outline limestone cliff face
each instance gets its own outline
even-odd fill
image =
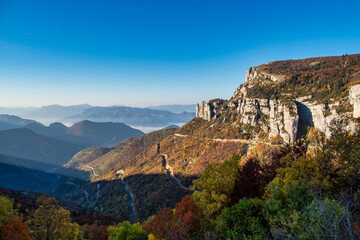
[[[355,116],[356,107],[353,112],[341,112],[341,108],[343,108],[344,102],[348,99],[346,98],[331,104],[320,104],[305,100],[300,102],[295,100],[298,108],[298,114],[300,118],[300,122],[306,125],[313,126],[321,132],[323,133],[329,138],[331,134],[331,126],[334,120],[346,119],[348,123],[345,130],[350,131],[354,131],[356,127],[355,120],[353,119],[353,115]],[[357,101],[359,105],[360,101]]]
[[[282,75],[277,75],[268,73],[264,68],[264,65],[262,65],[258,67],[250,67],[247,72],[246,74],[246,78],[245,82],[249,83],[254,82],[256,81],[254,80],[259,80],[261,81],[265,79],[271,80],[272,81],[276,81],[284,79],[284,76]]]
[[[285,75],[274,75],[265,71],[263,66],[252,67],[247,71],[245,83],[239,86],[229,101],[221,100],[213,100],[207,103],[203,102],[196,107],[196,116],[210,121],[215,120],[227,112],[232,112],[236,111],[238,121],[244,124],[248,124],[252,126],[258,126],[264,131],[269,133],[269,137],[281,136],[285,142],[290,143],[296,140],[298,132],[298,128],[300,124],[313,126],[323,133],[329,138],[331,134],[331,126],[334,120],[341,119],[345,119],[348,123],[346,127],[348,131],[354,131],[356,127],[356,118],[360,118],[360,84],[351,86],[348,96],[336,101],[334,101],[330,104],[317,102],[309,97],[303,97],[295,99],[285,98],[277,99],[264,99],[251,97],[248,93],[251,88],[255,86],[268,86],[272,82],[285,80]],[[350,103],[352,109],[343,107]]]
[[[359,118],[360,116],[360,84],[359,84],[351,87],[349,93],[350,103],[353,105],[354,109],[353,114],[353,118]]]
[[[264,68],[264,65],[263,65],[256,67],[250,67],[246,73],[245,82],[245,84],[241,84],[238,88],[234,93],[231,99],[235,99],[241,97],[245,98],[246,96],[247,98],[247,88],[250,88],[257,84],[266,85],[267,80],[268,81],[273,82],[284,80],[286,76],[282,75],[277,75],[268,73]]]
[[[297,114],[297,107],[295,103],[291,102],[284,103],[275,100],[243,98],[245,99],[241,99],[230,101],[219,101],[206,103],[202,101],[201,105],[197,104],[197,112],[196,116],[209,121],[212,120],[216,120],[218,116],[226,112],[236,111],[240,123],[247,124],[254,126],[259,125],[263,131],[268,132],[270,130],[269,137],[281,136],[285,142],[290,143],[295,141],[297,132],[299,118]]]
[[[205,101],[202,101],[201,105],[197,104],[196,107],[196,116],[199,117],[204,118],[206,120],[210,121],[211,119],[214,115],[214,105],[209,103],[208,105]]]

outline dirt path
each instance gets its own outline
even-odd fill
[[[166,154],[161,154],[162,158],[162,165],[165,170],[166,170],[168,175],[172,181],[180,187],[188,191],[194,191],[182,185],[180,181],[173,173],[173,171],[171,167],[168,163],[167,161],[168,157]]]
[[[190,137],[198,139],[204,139],[219,142],[239,142],[251,145],[253,145],[257,143],[260,143],[272,146],[284,146],[282,145],[274,145],[268,142],[263,141],[259,140],[255,140],[235,139],[222,139],[204,138],[200,138],[195,136],[187,135],[182,134],[174,133],[174,136],[179,137],[185,138],[186,137]]]
[[[119,182],[121,182],[123,186],[124,189],[128,195],[129,199],[129,207],[131,216],[133,220],[133,221],[137,222],[136,211],[135,205],[134,202],[134,196],[129,186],[124,180],[120,179]]]
[[[100,185],[99,182],[96,186],[96,190],[95,197],[94,201],[89,204],[89,207],[93,207],[97,201],[100,193]]]
[[[95,172],[94,168],[88,165],[84,165],[87,167],[92,170],[93,171],[91,171],[94,176],[98,176]]]
[[[86,189],[85,188],[83,192],[84,192],[85,203],[89,202],[88,201],[89,194],[88,193]]]

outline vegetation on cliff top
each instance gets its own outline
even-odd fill
[[[286,76],[285,80],[280,80],[276,82],[266,81],[266,84],[257,84],[247,88],[247,97],[254,98],[276,99],[281,98],[287,98],[294,99],[299,97],[310,96],[310,99],[322,102],[328,102],[331,100],[338,100],[347,96],[350,86],[360,82],[360,54],[346,55],[334,57],[324,57],[295,60],[277,61],[265,65],[264,70],[275,75],[282,75]]]

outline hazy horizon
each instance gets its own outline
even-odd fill
[[[270,61],[360,53],[360,33],[358,17],[359,1],[302,1],[301,5],[294,2],[282,1],[275,3],[267,1],[250,2],[236,1],[167,1],[163,0],[149,1],[110,1],[106,3],[99,1],[75,1],[65,0],[60,2],[46,1],[5,0],[0,2],[0,105],[13,107],[22,106],[39,106],[55,104],[65,105],[75,105],[83,103],[99,106],[121,105],[139,107],[168,104],[191,104],[215,98],[229,99],[239,84],[243,83],[247,69]]]
[[[196,103],[184,104],[175,104],[177,103],[172,104],[168,104],[152,105],[139,106],[123,105],[122,104],[118,105],[92,105],[87,103],[73,104],[66,105],[54,103],[50,104],[41,105],[37,106],[33,105],[25,106],[27,105],[21,106],[5,106],[0,104],[0,108],[37,108],[53,106],[59,106],[66,107],[77,106],[88,105],[92,107],[123,107],[142,108],[150,108],[164,106],[179,106],[196,105]]]

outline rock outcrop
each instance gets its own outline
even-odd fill
[[[347,121],[346,131],[354,131],[356,127],[356,123],[355,118],[360,118],[360,84],[354,85],[350,88],[348,97],[335,101],[330,101],[332,104],[324,103],[320,103],[309,96],[300,97],[296,99],[285,98],[277,99],[264,99],[251,97],[248,93],[249,89],[255,86],[265,86],[267,87],[277,81],[282,81],[286,79],[286,75],[276,75],[268,73],[265,69],[264,65],[257,67],[251,67],[246,74],[246,81],[238,87],[229,101],[223,100],[213,100],[207,103],[203,101],[201,105],[197,104],[196,109],[196,116],[209,121],[215,120],[227,112],[234,112],[236,109],[237,118],[240,123],[258,126],[264,131],[269,133],[270,138],[278,136],[282,137],[284,142],[291,143],[297,139],[298,129],[300,125],[313,126],[328,137],[331,135],[331,126],[334,120],[343,119]],[[354,109],[345,108],[346,103],[350,103]]]
[[[229,101],[220,100],[215,102],[202,102],[201,105],[197,105],[197,117],[203,118],[208,121],[215,120],[218,116],[227,111],[231,112],[235,110],[238,116],[239,123],[248,124],[252,126],[260,125],[261,129],[266,132],[270,131],[269,137],[281,136],[286,143],[295,142],[297,131],[299,118],[297,114],[297,107],[295,103],[291,102],[280,102],[275,100],[261,99],[252,99],[244,98],[246,99],[241,99]]]
[[[352,86],[349,91],[349,98],[350,102],[353,106],[354,110],[353,111],[353,118],[359,118],[360,116],[360,84],[359,84]]]
[[[261,80],[268,79],[266,80],[276,81],[284,79],[285,76],[280,75],[276,75],[268,73],[267,71],[263,69],[264,67],[264,65],[262,65],[258,67],[250,67],[247,72],[245,82],[246,82],[250,83],[255,81],[256,80]]]
[[[204,101],[202,101],[201,105],[197,104],[196,105],[196,117],[199,117],[204,118],[204,119],[209,121],[214,115],[214,108],[213,104],[209,104]]]
[[[351,112],[342,112],[340,111],[344,104],[343,102],[348,99],[343,99],[342,101],[338,101],[332,104],[316,103],[309,101],[295,101],[297,105],[298,109],[299,120],[301,124],[307,125],[309,126],[313,126],[321,132],[325,134],[328,139],[331,135],[331,127],[334,120],[338,120],[343,119],[348,121],[347,125],[345,130],[350,131],[355,131],[356,125],[352,117],[353,113]]]

